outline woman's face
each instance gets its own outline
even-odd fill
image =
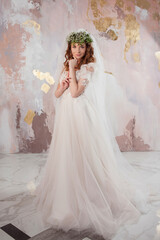
[[[86,43],[81,43],[83,44],[77,43],[72,43],[71,46],[71,50],[73,57],[77,59],[78,60],[79,60],[85,55],[86,49]]]

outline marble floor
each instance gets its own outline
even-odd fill
[[[67,240],[72,239],[79,240],[77,239],[90,240],[101,239],[101,238],[84,233],[80,236],[76,235],[76,232],[72,231],[70,235],[65,234],[62,232],[57,233],[47,225],[43,221],[39,212],[37,212],[32,203],[34,198],[34,191],[40,179],[41,173],[46,160],[47,154],[0,154],[0,240],[14,240],[12,239],[21,240],[29,239],[38,240]],[[150,211],[146,214],[142,215],[137,223],[129,226],[125,226],[120,229],[113,240],[160,240],[160,191],[159,194],[153,196],[150,201],[151,206]],[[160,152],[126,152],[128,153],[123,153],[130,163],[139,171],[143,171],[148,179],[152,177],[156,183],[157,176],[160,176]],[[160,186],[160,181],[158,185]]]

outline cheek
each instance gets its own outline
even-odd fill
[[[73,49],[75,48],[71,49],[72,55],[75,53],[75,49]]]
[[[83,56],[85,54],[86,50],[87,49],[83,49]]]

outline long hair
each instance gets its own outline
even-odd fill
[[[77,64],[76,69],[79,70],[82,64],[87,64],[91,62],[95,62],[94,51],[93,47],[92,47],[91,43],[86,43],[86,50],[85,54],[81,59],[81,61]],[[65,59],[66,59],[64,63],[65,70],[68,71],[69,71],[69,61],[67,61],[73,59],[73,56],[71,50],[71,43],[68,43],[68,45],[65,55]]]

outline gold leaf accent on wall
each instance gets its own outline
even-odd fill
[[[99,0],[100,6],[103,7],[105,7],[103,6],[107,4],[107,1],[105,0]]]
[[[45,78],[47,82],[51,85],[53,85],[55,82],[54,78],[50,75],[50,74],[45,77]]]
[[[123,8],[124,6],[124,1],[122,0],[116,0],[116,4],[119,8]]]
[[[41,90],[45,93],[47,93],[49,91],[50,87],[48,84],[44,83],[41,87]]]
[[[136,62],[140,62],[140,58],[139,53],[134,53],[133,56],[134,61]]]
[[[160,71],[160,51],[156,51],[158,52],[155,52],[155,55],[158,61],[158,68]]]
[[[150,4],[149,1],[145,0],[136,0],[135,2],[135,6],[136,5],[140,8],[148,10],[150,8]]]
[[[117,41],[118,37],[115,32],[111,29],[109,29],[107,33],[107,35],[110,39],[115,41],[116,39]]]
[[[44,73],[39,71],[39,70],[34,69],[32,72],[34,73],[32,74],[38,78],[38,79],[43,80],[45,79],[45,74]]]
[[[108,37],[112,40],[117,40],[118,38],[117,34],[113,31],[115,30],[109,30],[110,26],[114,26],[115,28],[120,29],[122,26],[122,22],[120,21],[116,18],[107,17],[103,17],[104,13],[100,9],[104,9],[104,7],[107,3],[107,1],[105,0],[88,0],[87,15],[89,21],[92,21],[96,29],[100,32],[106,33],[106,36],[108,35]],[[90,8],[92,12],[94,18],[93,19],[89,18],[89,12]],[[119,3],[124,1],[122,0],[118,0],[119,4],[121,4]],[[99,10],[98,5],[100,8]],[[108,29],[108,33],[105,32],[107,32]]]
[[[41,72],[38,70],[35,69],[31,72],[33,72],[33,75],[37,77],[38,79],[43,80],[45,79],[50,85],[53,85],[55,82],[54,78],[51,76],[49,72]]]
[[[140,8],[148,10],[149,9],[151,5],[149,1],[145,0],[128,0],[128,1],[132,2],[132,3]]]
[[[104,17],[106,18],[101,18],[97,20],[93,20],[93,22],[97,30],[99,30],[101,32],[106,32],[106,31],[111,25],[115,25],[115,22],[114,24],[112,18],[108,17]]]
[[[94,17],[96,18],[101,16],[101,13],[97,6],[97,0],[91,0],[91,7],[93,14]]]
[[[28,110],[28,111],[24,119],[24,120],[29,126],[31,124],[35,115],[35,114],[32,110]]]
[[[113,73],[111,72],[105,71],[103,72],[109,74],[113,75]]]
[[[136,44],[140,39],[140,24],[136,21],[136,17],[134,15],[130,14],[128,14],[127,16],[126,14],[125,21],[125,36],[127,41],[126,42],[124,52],[124,58],[127,63],[128,63],[126,56],[126,54],[129,50],[131,46],[132,45]]]
[[[159,21],[160,21],[160,14],[158,12],[154,12],[156,13],[153,13],[153,19]]]
[[[26,21],[22,24],[29,26],[30,27],[34,27],[36,33],[39,34],[40,34],[40,24],[39,24],[36,22],[32,20],[28,20]]]
[[[126,10],[130,12],[132,10],[131,6],[126,6],[125,9]]]

